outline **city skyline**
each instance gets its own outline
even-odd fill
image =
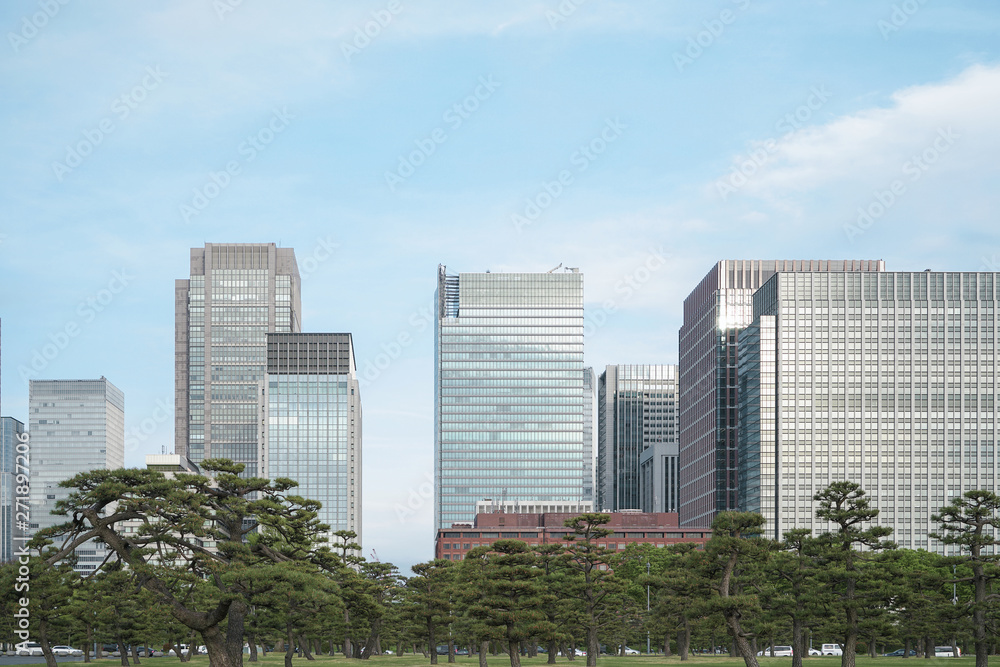
[[[307,331],[352,332],[365,411],[365,546],[404,569],[433,555],[433,353],[435,266],[467,271],[544,272],[562,263],[584,272],[584,366],[676,363],[683,300],[719,259],[882,259],[894,272],[999,270],[1000,82],[1000,9],[995,2],[923,3],[914,14],[893,18],[893,2],[721,2],[717,5],[650,2],[579,3],[565,16],[553,0],[517,0],[492,7],[407,2],[363,49],[354,43],[385,2],[242,4],[221,15],[203,0],[122,4],[92,12],[68,2],[36,30],[37,0],[18,0],[0,6],[0,80],[7,95],[0,112],[0,316],[3,320],[2,415],[27,420],[28,380],[109,377],[128,395],[125,429],[127,465],[174,447],[174,280],[190,276],[190,249],[209,243],[270,243],[294,249],[303,285],[301,317]]]

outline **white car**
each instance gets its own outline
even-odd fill
[[[842,656],[842,649],[840,645],[835,643],[828,644],[822,644],[821,650],[822,656]]]
[[[43,651],[40,644],[33,642],[28,642],[17,649],[17,656],[43,656]]]
[[[773,657],[792,657],[793,653],[792,647],[783,645],[781,646],[775,645],[773,648]],[[772,656],[771,647],[768,647],[762,651],[758,651],[757,655],[770,657]]]
[[[955,657],[952,646],[935,646],[935,657]],[[961,657],[961,649],[957,649],[958,651],[958,657]]]
[[[83,656],[83,652],[82,650],[63,645],[58,645],[51,648],[53,655],[58,656]]]
[[[626,646],[625,649],[625,654],[626,656],[631,655],[639,655],[639,651]]]
[[[808,650],[808,655],[811,656],[821,656],[822,654],[821,650],[815,649],[810,647]]]

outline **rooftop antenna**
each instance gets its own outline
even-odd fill
[[[563,263],[560,263],[558,266],[547,272],[548,273],[552,273],[554,272],[563,266]]]

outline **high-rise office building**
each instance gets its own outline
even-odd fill
[[[267,332],[293,333],[300,331],[300,278],[293,249],[267,244],[207,244],[202,248],[192,248],[190,262],[190,278],[175,281],[175,452],[197,464],[208,458],[225,458],[246,465],[244,476],[256,476],[261,472],[258,468],[258,388],[266,372]]]
[[[585,367],[584,371],[583,392],[583,457],[584,467],[582,500],[587,501],[593,501],[595,497],[595,454],[596,446],[594,422],[594,408],[596,396],[596,382],[593,367]]]
[[[584,378],[583,367],[583,275],[573,268],[561,273],[464,273],[452,276],[439,266],[435,350],[435,524],[438,529],[474,519],[476,502],[485,498],[524,501],[581,501],[583,497],[584,458],[583,431]]]
[[[816,519],[814,495],[833,481],[848,480],[861,484],[880,513],[876,522],[894,529],[892,537],[901,547],[942,551],[944,547],[926,534],[935,527],[930,516],[967,490],[985,489],[1000,493],[997,446],[997,320],[1000,273],[925,272],[776,274],[754,295],[752,324],[740,338],[740,508],[764,514],[768,536],[779,536],[791,528],[812,528],[815,534],[831,528]]]
[[[0,417],[0,562],[7,562],[13,558],[14,548],[14,538],[23,534],[23,530],[17,528],[15,519],[16,505],[16,476],[17,472],[16,459],[16,449],[24,430],[24,424],[18,420],[10,417]]]
[[[598,507],[602,510],[618,511],[630,509],[654,510],[644,508],[643,489],[649,496],[649,505],[663,507],[673,502],[676,506],[677,487],[663,489],[665,479],[660,477],[662,471],[647,466],[649,488],[641,489],[640,461],[645,452],[656,452],[669,458],[664,464],[663,474],[670,472],[670,482],[676,486],[678,443],[677,412],[678,390],[676,365],[608,365],[598,381]],[[676,512],[676,507],[665,511]]]
[[[272,333],[267,336],[267,375],[262,394],[263,427],[261,468],[269,479],[288,477],[300,483],[295,494],[321,502],[320,521],[330,526],[330,531],[351,530],[357,534],[357,543],[362,544],[362,417],[361,400],[351,333]]]
[[[31,462],[29,499],[30,509],[29,533],[66,521],[66,517],[53,516],[51,512],[58,501],[67,497],[71,490],[58,485],[80,473],[98,469],[117,469],[124,466],[124,394],[104,377],[96,380],[30,380],[29,385],[29,425]],[[86,573],[94,570],[102,561],[107,550],[105,546],[90,542],[76,549],[77,571]]]
[[[777,272],[875,272],[884,270],[884,262],[867,260],[822,261],[722,260],[714,267],[684,301],[682,326],[679,333],[680,413],[680,525],[709,525],[717,512],[737,509],[738,477],[737,442],[738,415],[737,335],[752,321],[752,300],[754,292]]]

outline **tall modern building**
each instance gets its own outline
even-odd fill
[[[14,538],[24,533],[21,529],[16,528],[15,516],[16,508],[16,448],[24,431],[24,424],[18,420],[10,417],[0,417],[0,562],[6,562],[12,559],[14,551]]]
[[[267,379],[262,384],[262,425],[261,468],[268,478],[288,477],[300,483],[295,494],[321,502],[320,521],[330,526],[330,531],[351,530],[357,534],[357,543],[362,544],[362,419],[361,400],[351,333],[272,333],[267,335]]]
[[[53,516],[51,512],[58,501],[67,497],[71,491],[58,485],[80,473],[98,469],[117,469],[124,466],[124,394],[104,377],[96,380],[30,380],[29,385],[29,423],[31,466],[29,498],[30,510],[29,533],[66,521],[65,517]],[[86,573],[95,569],[105,557],[107,547],[91,542],[76,549],[77,571]]]
[[[884,272],[884,263],[880,260],[795,260],[722,260],[714,267],[684,301],[682,326],[679,333],[680,413],[680,525],[709,526],[717,512],[736,509],[738,488],[737,431],[738,425],[738,376],[737,335],[752,322],[752,301],[754,292],[777,272]]]
[[[583,386],[584,390],[583,407],[583,455],[584,467],[582,500],[587,501],[593,501],[595,497],[595,468],[596,434],[594,426],[594,410],[596,395],[596,382],[593,367],[585,367],[583,373]]]
[[[190,278],[175,281],[175,452],[197,464],[208,458],[226,458],[245,465],[245,476],[259,475],[258,426],[258,389],[267,369],[266,352],[268,332],[294,333],[300,331],[300,277],[293,249],[268,244],[210,244],[191,250]]]
[[[439,266],[435,347],[435,527],[448,528],[453,522],[473,522],[477,501],[487,498],[523,501],[583,501],[584,455],[583,276],[576,268],[558,273],[476,273],[448,274],[444,266]]]
[[[811,528],[817,533],[831,528],[816,520],[814,494],[836,479],[858,482],[880,511],[877,522],[894,529],[892,537],[901,547],[941,551],[945,548],[926,534],[935,527],[930,517],[957,496],[974,488],[1000,492],[997,446],[998,416],[997,322],[1000,273],[911,272],[798,274],[781,272],[768,279],[753,298],[753,322],[740,339],[740,508],[763,513],[769,535],[779,537],[790,528]]]
[[[677,425],[678,378],[676,365],[608,365],[598,381],[598,508],[611,511],[632,510],[676,512],[678,472],[677,465],[679,431]],[[644,453],[648,461],[656,460],[647,466],[648,479],[644,489],[640,466]],[[673,505],[671,510],[652,510],[652,506],[663,507]]]

